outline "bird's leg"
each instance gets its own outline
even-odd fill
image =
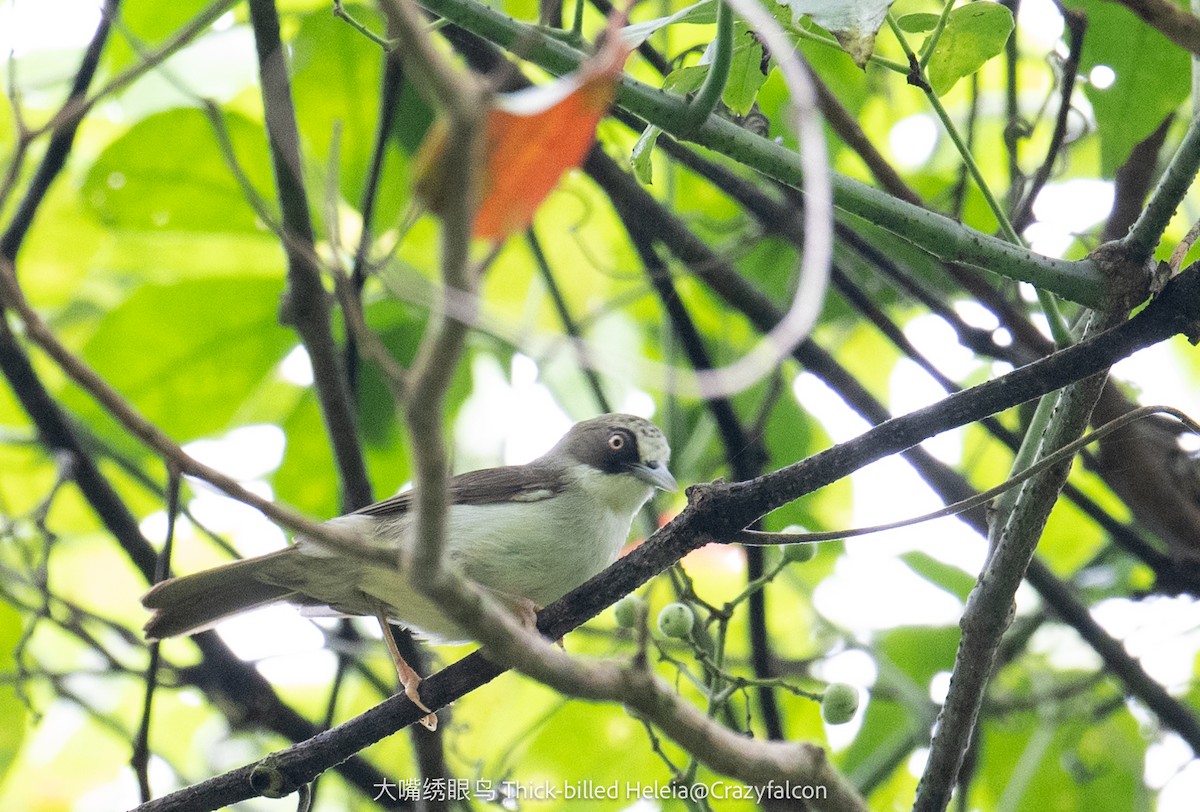
[[[428,714],[421,720],[421,724],[429,730],[434,731],[437,727],[437,716],[424,704],[419,695],[418,689],[422,679],[418,673],[406,662],[400,652],[390,625],[383,608],[376,608],[376,616],[397,672],[398,678],[406,696],[420,709]]]
[[[522,597],[508,597],[509,601],[514,613],[524,628],[530,631],[537,632],[537,615],[541,608],[530,599]],[[553,642],[561,649],[566,650],[561,637]]]

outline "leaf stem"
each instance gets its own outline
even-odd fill
[[[729,77],[732,60],[734,32],[731,7],[725,0],[717,0],[717,34],[714,47],[714,55],[703,83],[694,96],[687,101],[685,116],[680,125],[685,132],[696,129],[713,113],[720,101]]]
[[[942,12],[923,49],[919,62],[922,73],[927,69],[932,54],[936,48],[941,36],[945,29],[949,16],[955,5],[955,0],[946,0]],[[893,16],[889,13],[889,20]]]
[[[333,15],[342,20],[365,37],[379,46],[386,52],[390,52],[397,45],[397,41],[380,36],[371,31],[346,10],[342,0],[334,0]]]
[[[1023,241],[1014,228],[1006,212],[992,192],[970,150],[962,138],[945,108],[927,80],[924,65],[933,49],[932,41],[922,61],[918,60],[893,15],[889,13],[886,18],[890,28],[908,57],[919,80],[918,86],[923,90],[929,102],[959,154],[976,185],[999,224],[1000,230],[1008,241],[1017,246],[1026,247]],[[1060,346],[1068,346],[1074,341],[1070,331],[1052,294],[1037,285],[1037,296],[1055,342]]]

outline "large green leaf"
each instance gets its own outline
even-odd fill
[[[1081,72],[1088,76],[1097,66],[1105,66],[1113,71],[1115,78],[1110,86],[1102,88],[1090,83],[1084,85],[1084,91],[1093,108],[1100,137],[1102,175],[1111,177],[1128,156],[1133,146],[1154,130],[1186,97],[1190,87],[1189,56],[1121,5],[1100,0],[1067,0],[1066,6],[1086,13],[1088,21],[1081,62]]]
[[[1001,52],[1015,24],[1009,9],[997,3],[980,1],[959,6],[950,12],[948,19],[927,66],[928,78],[935,93],[940,96],[945,95],[957,81],[978,71],[987,61]]]
[[[1086,810],[1098,812],[1123,812],[1154,807],[1142,782],[1146,745],[1138,724],[1123,706],[1099,721],[1092,718],[1092,709],[1080,708],[1075,711],[1046,704],[1043,714],[1028,713],[1010,714],[999,724],[990,725],[981,739],[980,767],[972,794],[972,804],[982,809],[1003,808],[1023,812],[1042,812],[1046,810]]]
[[[763,48],[757,37],[745,23],[738,21],[734,25],[734,40],[731,66],[727,82],[721,99],[734,115],[744,116],[751,110],[759,91],[766,79],[770,69],[764,62],[764,53]]]
[[[244,403],[269,376],[296,339],[276,322],[281,284],[278,280],[251,278],[208,278],[167,285],[146,285],[139,288],[105,318],[82,349],[85,359],[145,415],[180,442],[227,428]],[[87,414],[94,413],[90,401],[73,395],[72,400]]]
[[[211,124],[198,109],[175,109],[145,118],[109,146],[92,165],[82,188],[84,200],[106,225],[127,229],[202,231],[259,231],[263,228],[232,173]],[[256,123],[238,114],[226,114],[223,120],[239,166],[259,196],[273,202],[273,186],[265,131]]]
[[[294,41],[292,85],[299,129],[304,140],[305,158],[321,179],[322,188],[335,180],[325,177],[332,151],[337,147],[337,184],[342,196],[353,205],[359,205],[375,143],[384,55],[380,47],[325,9],[303,16]],[[408,196],[409,182],[402,172],[406,164],[402,151],[389,138],[387,142],[385,180],[379,187],[378,216],[384,222],[396,218]],[[398,103],[397,124],[422,133],[430,118],[429,110],[406,84]],[[384,23],[373,9],[363,6],[347,6],[349,13],[374,30],[383,31]]]

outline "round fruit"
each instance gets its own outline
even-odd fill
[[[694,624],[694,616],[690,608],[684,603],[675,602],[667,605],[660,612],[657,619],[657,624],[660,631],[664,636],[679,639],[686,639],[690,634]]]
[[[614,605],[614,611],[616,622],[621,628],[632,629],[637,625],[639,616],[644,612],[645,601],[639,596],[630,594],[624,597]]]
[[[856,687],[843,683],[833,683],[827,687],[821,702],[821,711],[823,719],[828,723],[833,725],[846,723],[853,719],[859,705],[859,696]]]

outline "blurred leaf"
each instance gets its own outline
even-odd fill
[[[893,701],[872,697],[863,715],[862,726],[851,745],[841,756],[839,766],[855,784],[860,786],[870,778],[874,778],[880,774],[886,775],[903,768],[903,762],[896,764],[895,757],[898,752],[902,754],[906,751],[906,743],[910,740],[911,716],[908,709]]]
[[[331,518],[342,513],[337,485],[336,466],[315,393],[309,389],[297,400],[292,411],[281,419],[280,425],[287,437],[282,462],[271,477],[272,486],[278,499],[309,516],[324,518]],[[385,494],[381,491],[378,495],[381,499]]]
[[[714,24],[716,19],[716,0],[701,0],[669,15],[629,25],[621,30],[621,36],[631,47],[635,47],[645,41],[654,33],[669,25],[677,23]]]
[[[324,175],[335,140],[339,156],[337,184],[342,197],[357,207],[362,196],[375,143],[384,56],[381,48],[324,8],[303,16],[294,40],[292,85],[298,125],[305,142],[304,156]],[[389,223],[400,214],[409,197],[409,184],[405,174],[406,159],[396,143],[387,139],[385,181],[379,184],[377,219]],[[404,82],[397,100],[396,127],[410,139],[414,130],[425,131],[432,114]],[[346,10],[367,27],[381,32],[385,26],[376,8],[349,4]],[[320,199],[318,190],[312,189],[309,196],[315,207]],[[323,185],[329,185],[333,179],[326,178]]]
[[[956,8],[952,10],[927,66],[929,81],[935,93],[940,96],[946,95],[958,80],[976,72],[990,59],[1002,51],[1014,26],[1012,14],[1008,8],[997,3],[980,0]]]
[[[1065,714],[1049,709],[1046,715],[1026,713],[1008,715],[1003,724],[989,726],[989,733],[982,738],[981,767],[973,784],[972,804],[982,804],[984,808],[997,808],[1003,798],[1005,807],[1020,812],[1040,812],[1047,809],[1047,799],[1053,799],[1053,809],[1122,812],[1133,809],[1148,809],[1154,805],[1140,779],[1144,768],[1146,744],[1137,724],[1126,708],[1121,707],[1100,720],[1091,718],[1088,712]]]
[[[721,99],[735,115],[744,116],[750,111],[770,69],[764,69],[764,53],[761,43],[747,25],[739,20],[734,24],[734,43],[730,73]]]
[[[648,185],[652,184],[653,176],[653,164],[652,159],[654,150],[658,137],[662,132],[661,128],[649,124],[639,137],[631,152],[631,164],[635,175],[641,183]]]
[[[435,113],[422,98],[410,81],[405,76],[397,103],[397,113],[395,117],[392,132],[405,153],[410,156],[417,151],[435,117]]]
[[[93,164],[82,187],[83,197],[94,213],[108,226],[127,229],[176,230],[208,232],[257,231],[263,229],[220,151],[216,134],[205,116],[196,109],[178,109],[151,116],[137,123],[107,148]],[[273,183],[263,127],[237,114],[226,114],[224,122],[239,164],[258,194],[273,202]]]
[[[860,68],[864,67],[872,54],[876,35],[886,15],[892,0],[777,0],[782,4],[788,6],[792,11],[793,25],[803,15],[809,16],[815,23],[833,34],[841,46]]]
[[[926,689],[935,674],[952,671],[961,634],[957,627],[902,627],[885,631],[881,636],[878,647],[881,654],[886,657],[920,688]]]
[[[911,551],[898,556],[907,566],[924,579],[950,593],[964,603],[976,582],[975,577],[953,565],[947,564],[923,552]]]
[[[16,686],[8,679],[0,683],[0,718],[4,718],[4,724],[0,726],[0,784],[15,761],[25,735],[27,710],[25,702],[18,696]],[[23,621],[20,612],[0,600],[0,673],[14,675],[18,672],[15,654],[16,647],[23,634]]]
[[[1089,77],[1095,67],[1106,66],[1116,75],[1108,88],[1085,82],[1083,90],[1094,111],[1100,138],[1102,176],[1111,178],[1135,145],[1152,132],[1187,96],[1190,87],[1188,55],[1121,5],[1100,0],[1067,0],[1066,7],[1086,12],[1088,23],[1080,66],[1081,73]]]
[[[131,36],[114,35],[110,37],[104,51],[104,60],[109,70],[116,72],[128,67],[142,58],[141,54],[131,44],[130,36],[135,38],[143,51],[152,50],[163,43],[176,31],[210,5],[210,0],[181,0],[164,5],[153,0],[123,0],[120,5],[120,30]]]
[[[270,279],[206,278],[169,285],[146,285],[138,288],[103,320],[83,348],[83,357],[145,416],[179,442],[226,429],[242,405],[274,370],[295,341],[291,333],[278,325],[277,314],[281,282]],[[85,415],[95,415],[99,407],[79,394],[69,397]]]

